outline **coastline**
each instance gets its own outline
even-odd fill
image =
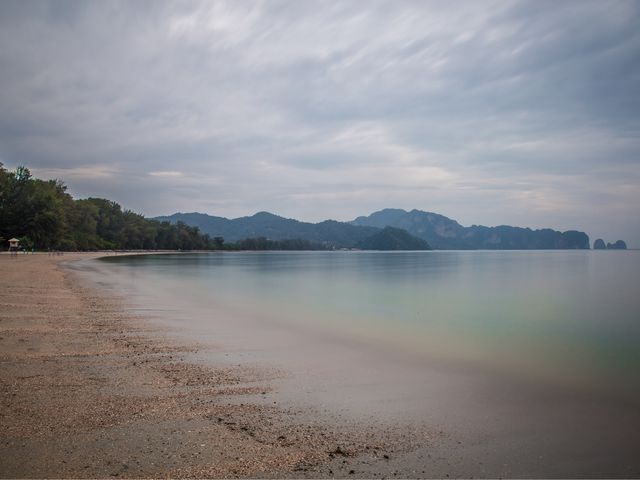
[[[105,254],[66,254],[62,256],[34,255],[0,256],[3,274],[0,286],[0,363],[1,413],[0,476],[16,478],[53,477],[93,478],[98,477],[343,477],[389,475],[420,476],[415,470],[396,471],[388,459],[428,444],[434,437],[426,431],[407,432],[363,424],[336,422],[315,413],[264,402],[273,387],[272,381],[285,373],[248,365],[228,366],[202,365],[189,360],[189,355],[211,347],[182,342],[145,318],[125,312],[122,299],[83,281],[75,272],[60,265],[64,262],[95,259]]]
[[[16,258],[0,254],[0,411],[0,477],[5,478],[222,478],[327,478],[564,477],[569,478],[636,477],[639,470],[635,447],[640,439],[636,426],[640,417],[636,404],[567,385],[541,383],[474,366],[422,359],[399,351],[304,329],[298,330],[260,318],[255,324],[223,306],[180,291],[170,294],[171,286],[135,270],[112,268],[93,260],[104,254],[20,255]]]

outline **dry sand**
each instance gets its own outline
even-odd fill
[[[422,450],[436,438],[418,427],[412,430],[332,421],[307,410],[265,406],[274,378],[287,373],[245,366],[205,366],[188,361],[190,354],[204,346],[180,344],[168,333],[147,320],[124,312],[121,300],[82,282],[72,271],[62,268],[61,262],[95,257],[99,254],[69,254],[62,256],[1,254],[0,263],[0,477],[289,477],[428,476],[428,472],[400,470],[395,460],[418,447]]]

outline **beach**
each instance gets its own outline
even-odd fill
[[[487,364],[431,355],[431,346],[422,353],[366,338],[331,329],[341,317],[299,299],[309,290],[311,303],[319,296],[363,311],[376,303],[361,299],[345,280],[360,265],[370,281],[382,281],[368,273],[371,265],[383,263],[396,274],[411,272],[410,266],[459,259],[447,271],[463,271],[470,262],[484,261],[483,275],[491,275],[493,260],[506,278],[522,275],[522,264],[535,255],[546,283],[556,256],[547,253],[392,255],[335,253],[262,254],[246,253],[125,256],[95,253],[57,255],[0,255],[1,286],[0,293],[0,478],[85,478],[232,477],[267,478],[624,477],[636,477],[639,470],[636,449],[640,416],[634,394],[602,384],[599,389],[558,378],[540,378]],[[584,261],[596,261],[602,273],[615,259],[574,254],[572,262],[581,270]],[[332,289],[330,278],[345,292],[319,292],[325,286]],[[618,259],[634,271],[634,255]],[[458,305],[465,296],[478,290],[458,289]],[[398,333],[403,326],[397,315],[391,325]],[[463,352],[460,342],[448,346],[452,353]],[[386,296],[384,301],[400,311],[401,306]],[[573,270],[565,264],[560,279]],[[395,277],[405,293],[411,288]]]
[[[123,299],[101,290],[62,266],[102,255],[90,254],[0,256],[1,285],[0,292],[0,439],[0,476],[5,478],[206,477],[343,477],[411,474],[409,469],[401,472],[390,461],[403,452],[432,441],[431,432],[406,432],[347,422],[335,422],[307,410],[281,406],[269,400],[273,380],[287,373],[242,365],[204,365],[187,360],[197,351],[213,347],[180,342],[169,331],[123,309]]]

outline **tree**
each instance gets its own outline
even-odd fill
[[[184,224],[178,225],[150,220],[130,210],[123,210],[118,203],[106,199],[94,198],[75,200],[66,192],[66,186],[59,180],[42,180],[33,178],[28,168],[19,166],[15,172],[8,172],[0,162],[0,238],[25,237],[33,241],[36,248],[50,248],[66,250],[125,249],[205,249],[214,248],[214,244],[208,235],[202,235],[198,229]]]

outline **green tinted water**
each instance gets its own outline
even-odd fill
[[[143,290],[163,293],[155,300],[167,308],[215,309],[228,315],[250,316],[258,321],[277,322],[279,326],[314,329],[439,359],[448,359],[552,382],[573,383],[626,397],[639,395],[640,366],[640,252],[549,251],[475,252],[259,252],[110,257],[105,264],[130,277]],[[185,329],[194,315],[182,314]]]

